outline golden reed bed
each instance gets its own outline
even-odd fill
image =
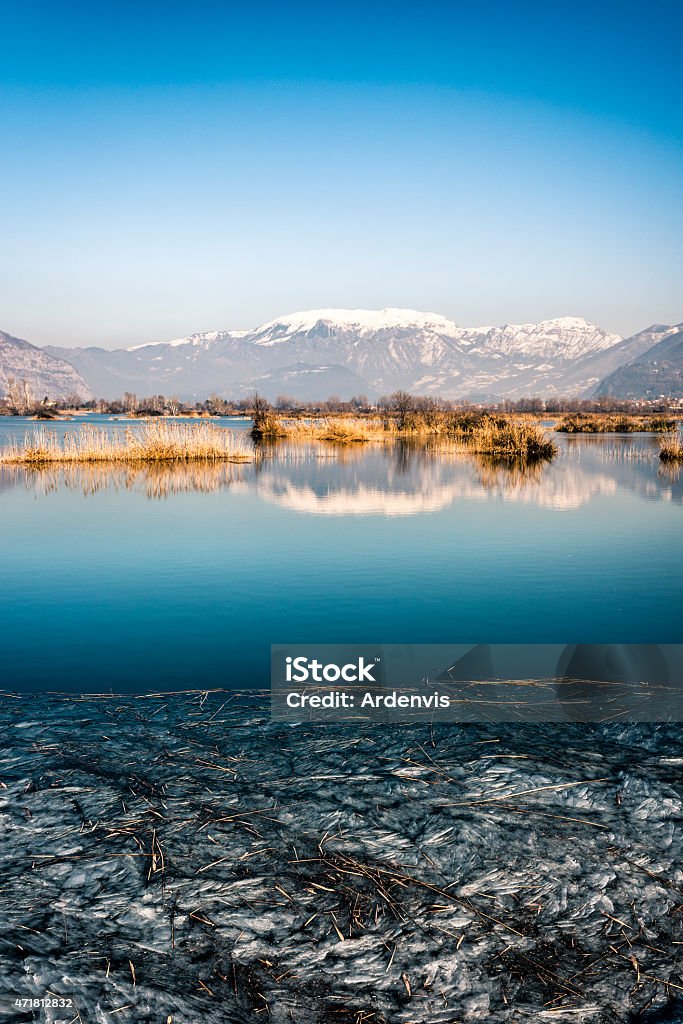
[[[305,419],[286,419],[271,411],[254,428],[253,435],[258,439],[270,440],[289,439],[306,439],[341,444],[394,441],[403,439],[420,438],[429,439],[430,451],[460,451],[502,458],[550,459],[556,454],[556,446],[543,428],[533,418],[464,414],[440,414],[426,418],[416,414],[405,417],[403,422],[396,418],[366,417],[328,417]]]
[[[103,429],[87,425],[74,432],[66,432],[60,437],[56,431],[43,428],[27,435],[22,445],[10,446],[0,454],[0,464],[32,465],[52,463],[152,463],[206,461],[246,462],[254,458],[245,443],[231,432],[206,423],[173,423],[152,421],[141,425],[136,429],[127,429],[122,437],[118,437]]]
[[[677,417],[663,415],[643,416],[626,413],[619,414],[599,413],[579,413],[564,416],[555,427],[556,432],[570,434],[633,433],[655,433],[666,434],[677,430]]]

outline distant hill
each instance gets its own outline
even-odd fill
[[[653,325],[625,339],[619,340],[611,346],[589,354],[572,365],[564,367],[562,380],[563,384],[563,395],[576,395],[587,398],[594,396],[603,379],[625,364],[633,361],[650,348],[667,334],[678,329],[665,325]]]
[[[84,401],[93,397],[88,385],[71,363],[25,341],[0,331],[0,397],[7,398],[13,380],[21,389],[26,384],[32,400],[39,401],[46,396],[52,399],[63,399],[76,394]]]
[[[447,398],[494,401],[535,396],[589,397],[600,393],[625,398],[654,398],[681,395],[680,349],[675,339],[683,327],[656,324],[624,340],[579,317],[562,317],[534,323],[462,328],[442,315],[402,309],[366,310],[327,309],[288,314],[249,331],[219,331],[200,333],[168,342],[157,342],[121,349],[47,347],[42,352],[63,367],[71,363],[81,387],[102,398],[113,399],[128,391],[143,397],[161,393],[187,400],[200,400],[212,393],[234,398],[245,397],[256,389],[271,401],[281,394],[304,400],[322,400],[333,394],[345,399],[362,393],[371,398],[399,389]],[[51,363],[51,378],[54,387],[56,367]]]
[[[596,391],[596,395],[605,395],[622,399],[634,399],[683,398],[683,324],[679,324],[674,327],[648,329],[659,332],[660,340],[631,361],[619,367],[602,381]]]
[[[162,393],[188,399],[200,399],[213,392],[232,397],[245,396],[256,387],[271,400],[281,392],[293,397],[323,399],[333,393],[344,399],[362,392],[371,397],[401,389],[450,398],[465,398],[485,394],[494,399],[532,395],[582,394],[595,387],[608,372],[633,355],[629,349],[620,360],[616,354],[623,339],[579,317],[562,317],[537,323],[463,328],[439,314],[400,309],[374,311],[329,309],[290,314],[249,331],[223,331],[197,334],[170,342],[149,344],[121,350],[48,348],[49,354],[72,363],[98,397],[113,398],[128,390],[143,395]],[[607,360],[593,365],[593,360],[604,354]],[[615,353],[616,363],[609,362],[610,353]]]

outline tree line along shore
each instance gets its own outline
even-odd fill
[[[206,421],[212,416],[235,415],[251,418],[251,437],[256,446],[285,439],[340,444],[374,443],[405,439],[425,439],[432,451],[466,451],[496,458],[546,461],[552,459],[558,449],[550,431],[568,434],[586,434],[652,432],[662,435],[660,458],[667,463],[683,459],[683,447],[678,429],[681,413],[673,409],[659,410],[629,403],[614,403],[616,408],[606,408],[606,402],[572,401],[563,409],[538,408],[536,399],[490,406],[444,402],[399,391],[370,405],[364,395],[345,403],[338,399],[322,403],[287,402],[282,398],[274,404],[257,394],[239,404],[211,398],[192,407],[158,395],[153,402],[126,393],[120,403],[92,403],[78,407],[46,402],[32,415],[37,419],[55,421],[96,411],[142,421],[136,429],[128,429],[122,438],[89,423],[60,437],[46,426],[27,435],[23,444],[5,448],[0,458],[5,463],[94,462],[141,462],[205,460],[245,461],[254,457],[254,448],[248,449],[243,440]],[[185,417],[199,422],[176,422]]]
[[[435,411],[520,413],[543,416],[598,414],[632,416],[683,416],[683,399],[622,400],[603,395],[596,398],[553,397],[543,398],[534,396],[496,401],[450,400],[432,396],[414,395],[405,391],[396,391],[373,400],[363,393],[346,399],[333,395],[322,400],[308,401],[282,394],[269,404],[277,413],[292,415],[368,415],[396,411],[406,407],[415,412],[431,413]],[[102,398],[85,401],[76,393],[58,399],[47,395],[40,399],[33,397],[29,386],[6,386],[6,395],[0,394],[0,416],[31,416],[44,419],[58,418],[67,415],[90,413],[134,417],[169,416],[173,417],[252,416],[257,394],[232,399],[213,393],[203,399],[195,401],[183,400],[175,395],[140,396],[128,391],[113,399]]]

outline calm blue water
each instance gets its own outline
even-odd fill
[[[1,689],[120,690],[267,685],[271,643],[681,642],[683,638],[683,472],[661,471],[655,437],[560,438],[561,454],[552,465],[522,476],[461,456],[437,456],[400,446],[389,448],[279,447],[252,465],[140,470],[89,469],[36,471],[0,468],[0,591]],[[0,445],[36,426],[0,418]],[[223,424],[244,431],[244,420]]]

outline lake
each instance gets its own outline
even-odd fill
[[[127,691],[268,685],[270,643],[670,643],[683,641],[683,470],[661,468],[655,435],[556,437],[560,452],[553,463],[522,472],[461,454],[434,454],[414,445],[335,447],[285,444],[266,449],[252,464],[177,467],[0,469],[2,689],[11,690]],[[0,417],[0,445],[22,440],[27,430],[77,430],[81,420],[55,425]],[[87,419],[116,433],[132,423],[94,416]],[[227,429],[248,430],[247,419],[215,421]]]

